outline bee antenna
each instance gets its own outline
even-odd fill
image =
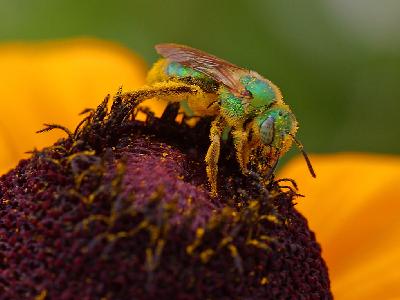
[[[290,133],[289,134],[292,138],[295,143],[302,154],[307,164],[310,173],[315,179],[316,175],[315,172],[313,168],[310,160],[307,154],[304,149],[304,147],[300,141],[296,139],[294,135]]]

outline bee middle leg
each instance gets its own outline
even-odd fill
[[[225,123],[222,117],[218,117],[212,122],[210,132],[210,137],[211,143],[209,147],[205,158],[206,166],[206,170],[208,179],[211,186],[211,194],[213,197],[217,196],[217,181],[218,167],[218,163],[220,152],[220,144],[222,132],[224,127],[225,127]]]
[[[237,159],[241,170],[243,174],[247,174],[248,170],[247,171],[247,166],[249,159],[250,153],[250,149],[248,141],[248,136],[249,136],[247,132],[240,129],[236,129],[232,131],[232,135],[234,140],[234,144],[236,152]]]

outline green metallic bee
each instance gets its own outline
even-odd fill
[[[248,70],[234,65],[224,60],[196,49],[187,46],[175,44],[160,44],[155,46],[156,50],[163,58],[156,62],[148,74],[149,88],[156,92],[149,95],[175,102],[186,100],[191,110],[198,116],[214,116],[210,132],[210,145],[205,158],[207,175],[211,186],[211,195],[217,195],[217,183],[218,163],[220,152],[221,136],[225,129],[229,128],[232,135],[237,159],[243,174],[249,174],[248,166],[251,155],[257,160],[268,162],[267,174],[271,174],[277,164],[279,157],[289,150],[293,141],[297,144],[304,156],[312,176],[316,177],[309,160],[301,144],[294,138],[298,127],[296,119],[289,106],[284,103],[282,95],[277,86],[254,71]],[[190,92],[185,91],[179,92],[179,86],[187,86],[191,88]],[[257,158],[257,154],[263,156]]]

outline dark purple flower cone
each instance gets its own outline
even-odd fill
[[[293,207],[295,191],[278,186],[283,182],[272,181],[266,184],[255,177],[245,177],[240,174],[229,141],[224,144],[221,155],[218,183],[219,198],[209,198],[209,187],[205,173],[204,157],[209,143],[208,138],[209,122],[203,120],[194,128],[175,123],[175,106],[170,106],[162,119],[153,119],[149,113],[147,122],[143,123],[131,119],[136,106],[127,95],[118,94],[109,113],[106,99],[95,111],[91,111],[74,133],[68,132],[69,137],[42,151],[35,151],[30,159],[21,161],[18,166],[0,179],[0,299],[296,299],[332,299],[327,269],[321,255],[321,250],[305,219]],[[50,124],[48,129],[61,128]]]

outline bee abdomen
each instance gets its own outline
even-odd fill
[[[198,71],[188,67],[176,62],[171,62],[165,67],[165,72],[168,77],[172,77],[191,85],[195,85],[200,87],[204,92],[211,93],[216,93],[219,87],[219,84],[206,75]]]

